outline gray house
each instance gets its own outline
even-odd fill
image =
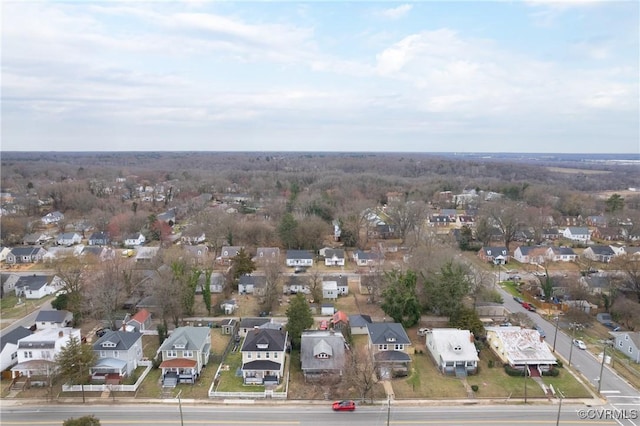
[[[6,263],[9,264],[35,263],[43,260],[43,256],[48,252],[44,248],[40,247],[17,247],[12,249],[7,255],[6,259]]]
[[[309,267],[313,266],[313,255],[311,252],[304,250],[287,250],[286,257],[286,266],[291,267]]]
[[[614,338],[614,346],[622,353],[636,363],[640,363],[640,332],[631,332],[628,331],[624,332],[609,332]]]
[[[329,377],[340,378],[344,371],[347,359],[346,354],[346,342],[344,337],[341,332],[324,330],[308,330],[302,332],[300,353],[301,363],[301,367],[306,381],[311,381]]]
[[[109,382],[118,383],[124,377],[130,376],[137,367],[143,356],[142,339],[142,334],[138,332],[129,332],[118,330],[116,331],[109,331],[93,344],[92,348],[97,358],[97,362],[91,369],[92,379],[109,384]]]
[[[179,383],[195,383],[199,377],[202,370],[209,360],[211,345],[211,330],[207,327],[195,327],[190,326],[176,328],[171,334],[163,343],[157,351],[161,354],[162,362],[159,367],[162,371],[162,381],[163,387],[174,387]]]
[[[107,232],[95,232],[90,235],[90,236],[88,240],[88,244],[91,245],[99,245],[97,246],[109,245],[111,240]]]
[[[266,287],[266,276],[258,275],[243,275],[239,278],[238,287],[238,293],[243,294],[249,294],[264,295]]]
[[[374,361],[380,378],[387,379],[399,375],[407,375],[409,371],[409,366],[411,359],[408,352],[413,352],[410,339],[401,324],[384,322],[382,323],[372,323],[368,324],[368,344],[370,351],[373,355]]]

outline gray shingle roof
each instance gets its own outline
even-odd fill
[[[367,325],[372,344],[386,344],[390,343],[397,344],[412,344],[401,324],[397,323],[388,323],[371,323]]]
[[[301,338],[301,349],[300,353],[302,370],[337,370],[343,368],[346,358],[346,343],[343,335],[339,332],[314,330],[312,331],[303,331]],[[325,358],[319,354],[326,354]]]
[[[243,343],[241,351],[256,352],[260,351],[279,352],[283,351],[285,349],[286,341],[286,333],[284,330],[264,329],[255,329],[250,331],[249,331]]]
[[[110,350],[128,350],[135,345],[138,340],[142,338],[142,334],[137,332],[127,332],[119,330],[115,331],[109,331],[93,344],[93,350],[98,351],[107,349]],[[115,346],[111,346],[106,348],[102,345],[107,342],[115,343]]]
[[[175,343],[184,343],[185,345],[184,350],[199,350],[204,347],[207,343],[210,344],[209,337],[210,329],[206,327],[196,327],[189,326],[185,327],[176,328],[171,334],[163,343],[158,351],[173,350]]]
[[[66,318],[71,312],[64,310],[40,310],[36,318],[36,322],[47,322],[60,323],[64,322]]]
[[[32,334],[31,330],[27,328],[23,327],[18,327],[13,330],[7,333],[0,336],[0,353],[4,349],[5,345],[9,343],[16,344],[21,339]]]

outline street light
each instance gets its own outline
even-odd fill
[[[528,371],[528,367],[525,363],[524,370],[524,404],[528,403],[527,402],[527,379]]]
[[[597,388],[598,393],[600,393],[603,376],[603,372],[606,356],[606,351],[607,343],[605,342],[603,346],[602,360],[601,365],[600,372],[600,376],[598,380],[598,390]]]

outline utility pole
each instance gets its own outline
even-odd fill
[[[598,393],[600,393],[603,376],[603,372],[606,356],[606,342],[603,346],[602,362],[601,365],[600,372],[600,376],[598,382]]]
[[[556,426],[559,426],[560,418],[561,411],[563,398],[564,396],[558,388],[558,394],[560,398],[558,411],[557,413]]]
[[[525,363],[524,370],[524,404],[527,404],[527,381],[528,371],[528,367]]]
[[[178,393],[177,397],[179,405],[180,418],[181,426],[184,426],[183,414],[180,396],[182,391],[181,389]]]
[[[559,320],[559,315],[555,317],[556,322],[554,338],[553,347],[553,351],[555,354],[556,348],[556,342],[558,330]]]
[[[390,396],[388,396],[388,404],[387,421],[387,426],[391,425],[390,424]]]

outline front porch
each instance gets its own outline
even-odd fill
[[[181,358],[164,361],[160,364],[160,366],[162,377],[163,387],[173,387],[180,383],[186,383],[191,384],[195,383],[199,376],[199,373],[196,360]]]
[[[242,373],[244,384],[274,386],[279,385],[283,370],[283,365],[273,361],[259,360],[246,363],[242,366]]]

